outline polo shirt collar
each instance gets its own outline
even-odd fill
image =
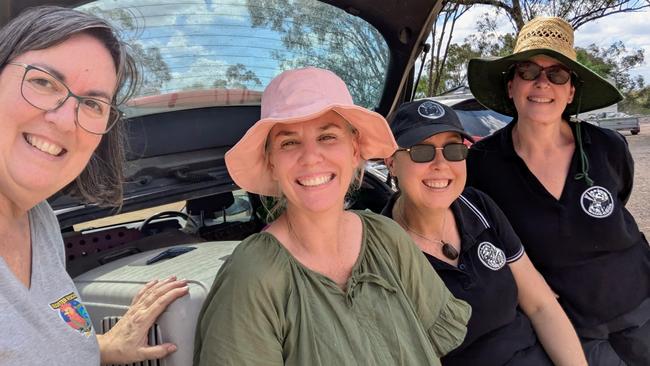
[[[512,132],[516,123],[517,123],[517,118],[515,117],[512,122],[507,125],[503,128],[503,132],[499,137],[499,141],[502,152],[504,156],[511,157],[518,157],[515,151],[512,136]],[[581,123],[581,130],[582,140],[583,144],[587,145],[591,145],[591,138],[588,129],[584,127],[589,123],[587,122],[581,121],[579,122],[568,122],[575,140],[577,140],[576,128],[578,123]]]
[[[457,224],[461,238],[461,254],[467,251],[476,244],[476,238],[490,226],[483,213],[462,195],[451,204],[451,208]],[[395,203],[401,192],[395,192],[389,199],[385,207],[382,209],[381,214],[392,219],[393,219],[392,212]]]

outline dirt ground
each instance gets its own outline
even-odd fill
[[[639,226],[640,230],[648,236],[650,235],[650,120],[647,120],[641,124],[641,132],[637,135],[632,135],[628,132],[624,133],[628,143],[635,162],[635,179],[632,194],[627,206],[628,210],[633,214]]]

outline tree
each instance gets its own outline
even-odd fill
[[[246,0],[253,27],[267,27],[279,33],[284,47],[273,51],[272,56],[283,70],[307,66],[315,66],[331,70],[341,77],[347,84],[356,103],[368,107],[375,107],[383,89],[383,82],[388,61],[388,50],[384,39],[374,28],[358,17],[342,14],[341,10],[326,4],[305,0]]]
[[[136,91],[136,95],[140,95],[155,94],[159,92],[164,84],[172,79],[169,67],[161,55],[160,50],[156,47],[148,47],[140,42],[136,41],[130,43],[134,58],[142,68],[142,83],[139,85],[140,89]],[[94,6],[87,9],[88,12],[101,17],[113,23],[115,27],[123,32],[136,32],[138,29],[137,21],[133,14],[122,8],[108,9],[104,9]]]
[[[493,18],[485,16],[477,24],[477,32],[467,37],[463,43],[459,44],[451,44],[446,49],[443,67],[438,72],[440,82],[434,87],[430,89],[430,75],[420,80],[416,94],[417,97],[433,96],[454,88],[467,84],[467,78],[466,71],[468,62],[471,58],[493,56],[504,56],[510,54],[514,46],[515,40],[514,34],[509,34],[501,35],[495,32],[497,26]],[[433,57],[433,63],[436,63],[437,57]]]
[[[644,62],[644,52],[642,49],[636,50],[628,50],[622,42],[618,41],[607,47],[599,47],[593,44],[585,48],[577,48],[577,60],[604,78],[609,80],[621,91],[625,98],[619,105],[620,109],[630,112],[638,112],[650,107],[648,96],[650,96],[650,91],[645,86],[645,82],[642,76],[632,77],[630,71]]]
[[[434,46],[431,51],[431,57],[428,63],[428,77],[426,78],[428,86],[426,95],[430,96],[440,89],[445,77],[446,62],[451,41],[456,22],[469,8],[468,6],[461,6],[458,4],[446,3],[438,18],[442,17],[442,23],[439,31],[438,28],[438,22],[434,22],[431,32],[431,37],[434,42]],[[425,62],[426,54],[423,54],[421,62]],[[449,27],[449,31],[447,33],[447,27]]]
[[[566,20],[576,29],[587,23],[613,14],[636,11],[650,7],[650,3],[646,0],[598,0],[584,1],[564,0],[554,1],[532,0],[526,0],[522,1],[518,0],[505,1],[497,0],[446,0],[447,2],[466,6],[481,5],[488,5],[506,14],[513,25],[514,29],[518,32],[528,20],[540,15],[558,16]]]
[[[633,78],[629,73],[630,70],[644,63],[644,52],[642,49],[634,50],[628,50],[620,40],[605,48],[601,48],[593,44],[584,49],[578,49],[578,60],[600,75],[613,81],[617,88],[625,94],[644,87],[644,81],[642,77]]]
[[[262,84],[260,80],[253,71],[247,70],[244,64],[239,63],[234,65],[230,65],[226,70],[225,79],[218,79],[214,81],[213,86],[216,88],[234,88],[247,89],[247,84],[251,83],[257,86],[261,86]]]
[[[466,66],[469,59],[473,57],[502,56],[511,53],[516,39],[516,34],[527,21],[539,15],[552,15],[564,18],[576,29],[588,22],[621,12],[631,12],[650,7],[649,1],[623,1],[603,0],[581,1],[564,0],[554,1],[530,0],[513,0],[509,1],[495,0],[446,0],[439,21],[432,26],[432,40],[438,45],[436,53],[432,52],[430,58],[424,61],[430,71],[421,80],[416,90],[418,96],[431,96],[466,83]],[[491,11],[485,12],[477,24],[477,32],[468,38],[461,44],[449,44],[456,20],[470,8],[476,5],[486,5]],[[643,54],[631,54],[620,45],[609,50],[616,54],[626,54],[627,58],[604,63],[600,66],[619,63],[619,71],[607,77],[614,77],[617,83],[628,89],[642,85],[642,80],[630,78],[628,71],[639,63],[639,55],[642,63]],[[506,13],[512,24],[515,32],[504,35],[498,35],[494,12]],[[443,32],[449,38],[435,37],[437,27],[443,27]],[[450,29],[449,33],[444,31]]]

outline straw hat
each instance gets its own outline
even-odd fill
[[[508,72],[510,67],[516,62],[528,60],[537,55],[546,55],[559,61],[570,69],[577,75],[578,79],[572,81],[576,89],[576,97],[573,102],[566,107],[565,112],[571,114],[590,111],[613,104],[623,99],[617,88],[577,61],[574,45],[574,32],[570,24],[558,17],[537,17],[526,23],[519,33],[512,55],[500,58],[471,59],[468,66],[468,82],[472,93],[479,102],[488,108],[506,115],[513,116],[517,113],[514,106],[507,93]]]
[[[278,123],[291,124],[315,120],[329,113],[334,112],[341,116],[357,130],[360,153],[363,159],[390,157],[398,147],[386,120],[379,114],[353,104],[352,98],[344,82],[331,71],[310,67],[301,69],[285,71],[273,79],[262,94],[261,111],[261,119],[252,126],[237,144],[226,153],[225,160],[230,176],[239,187],[247,191],[267,196],[281,196],[277,182],[273,180],[266,156],[265,148],[268,135],[273,126]]]

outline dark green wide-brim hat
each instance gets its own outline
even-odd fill
[[[616,87],[577,61],[576,52],[573,46],[574,36],[572,26],[562,19],[555,17],[537,17],[528,22],[520,31],[512,54],[508,56],[499,58],[492,58],[470,59],[468,66],[468,81],[471,92],[481,104],[490,109],[509,116],[516,116],[516,109],[507,92],[508,72],[512,65],[520,61],[525,61],[537,55],[545,55],[556,59],[573,71],[578,79],[573,81],[576,89],[574,100],[565,108],[565,114],[571,115],[590,111],[611,105],[620,101],[624,98]]]

